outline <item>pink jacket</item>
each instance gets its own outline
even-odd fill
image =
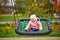
[[[40,21],[36,22],[32,22],[30,21],[26,27],[25,29],[28,30],[30,28],[35,28],[41,30],[42,30],[42,25]]]

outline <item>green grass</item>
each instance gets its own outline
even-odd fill
[[[15,29],[15,27],[13,27],[9,30],[6,29],[6,25],[2,24],[0,24],[0,29],[1,27],[0,32],[0,37],[41,37],[39,36],[43,37],[42,36],[46,37],[51,36],[55,37],[55,36],[59,37],[58,36],[60,37],[60,31],[58,29],[52,30],[52,32],[50,34],[46,35],[20,35],[16,34]],[[13,17],[14,16],[2,16],[0,19],[0,21],[12,21]],[[51,19],[49,15],[47,13],[47,17],[46,15],[45,18]],[[55,20],[59,20],[59,18],[54,18],[54,16],[52,16],[52,19]],[[26,18],[22,15],[20,15],[19,18]],[[58,26],[59,24],[60,26],[60,23],[56,26],[57,28]],[[17,16],[16,19],[18,20]]]
[[[14,19],[14,15],[10,16],[11,15],[7,16],[2,16],[0,17],[0,21],[4,21],[2,22],[7,21],[13,21]],[[18,20],[18,18],[23,18],[22,14],[21,16],[20,14],[18,17],[15,15],[16,20]],[[4,15],[4,14],[3,13],[3,15]],[[8,14],[7,13],[7,15],[8,15]]]
[[[58,18],[52,17],[52,20],[60,20],[60,18]]]
[[[0,21],[12,21],[13,17],[14,16],[2,16],[0,19]]]
[[[15,29],[15,27],[11,26],[13,27],[9,30],[5,28],[7,27],[4,25],[2,26],[1,24],[0,27],[1,28],[3,29],[0,29],[0,37],[50,37],[48,36],[55,37],[60,37],[60,30],[57,29],[53,30],[52,31],[50,34],[46,35],[20,35],[16,34]],[[59,24],[60,26],[60,23],[56,26],[56,28]]]
[[[50,20],[60,20],[60,18],[55,18],[53,14],[47,14],[42,17]],[[41,17],[41,16],[40,15],[40,17]]]
[[[0,21],[13,21],[14,20],[14,16],[9,16],[11,15],[7,16],[2,16],[0,19]],[[48,14],[42,17],[42,16],[41,14],[40,18],[46,18],[50,20],[51,20],[51,14]],[[19,17],[16,16],[16,20],[18,20],[18,18],[27,18],[25,16],[21,15],[17,16]],[[59,20],[60,18],[55,18],[52,14],[52,20]],[[4,15],[4,14],[3,13],[3,15]]]
[[[0,23],[0,27],[5,27],[7,25],[1,24]]]
[[[15,29],[13,28],[12,28],[9,30],[5,29],[5,27],[3,27],[3,30],[0,30],[0,37],[18,37],[19,35],[15,33]]]

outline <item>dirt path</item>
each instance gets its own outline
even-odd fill
[[[1,16],[15,16],[12,14],[1,14]],[[21,14],[18,14],[19,17]]]
[[[1,16],[13,16],[13,14],[1,14]]]
[[[60,40],[60,37],[29,37],[27,38],[0,38],[0,40]]]
[[[0,24],[4,24],[9,23],[14,24],[16,22],[11,22],[7,21],[9,22],[0,22]]]
[[[15,22],[8,21],[6,22],[0,22],[0,24],[12,23],[14,24]],[[60,21],[52,21],[52,23],[55,22],[60,22]]]

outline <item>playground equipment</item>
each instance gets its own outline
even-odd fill
[[[47,19],[42,18],[42,19],[37,19],[39,21],[40,20],[42,24],[43,27],[43,30],[42,31],[37,31],[37,32],[27,32],[24,30],[30,19],[27,19],[27,18],[25,19],[25,18],[21,19],[19,17],[17,21],[16,18],[18,17],[18,13],[16,13],[17,14],[17,17],[15,17],[16,15],[14,14],[15,24],[16,24],[16,28],[15,31],[17,34],[33,34],[34,35],[34,34],[40,34],[40,35],[48,34],[52,32],[52,29],[51,29],[51,21]],[[39,5],[37,5],[38,3],[37,3],[38,1],[36,0],[36,1],[34,1],[33,3],[36,3],[36,4],[33,4],[29,8],[31,8],[31,10],[28,10],[31,11],[31,13],[35,13],[36,12],[36,14],[38,14],[40,16],[39,13],[41,14],[42,12],[40,12],[41,11],[41,8],[38,7]],[[18,6],[16,6],[16,8],[18,7],[21,7],[22,9],[24,10],[24,12],[26,12],[26,10],[23,9],[25,7],[27,8],[27,6],[26,5],[22,5],[24,1],[21,3],[21,1],[20,1],[19,5],[18,5],[18,3],[17,4]],[[21,12],[23,14],[21,11],[19,11],[16,9],[17,10],[17,12]],[[29,4],[32,3],[32,1],[31,2],[29,2]],[[21,3],[22,6],[19,6],[20,4]],[[31,7],[33,6],[35,7],[36,6],[36,8]],[[39,11],[38,13],[37,10]],[[38,9],[36,9],[37,7]],[[34,9],[36,9],[35,11]],[[25,2],[28,3],[28,2]],[[29,5],[27,4],[27,5]],[[23,6],[23,8],[22,7]],[[18,2],[19,2],[19,1]],[[35,5],[35,6],[34,5]],[[39,9],[40,9],[40,10]],[[27,13],[28,14],[28,13]],[[31,15],[31,14],[30,14]]]
[[[40,35],[44,34],[48,34],[51,33],[52,29],[51,31],[51,24],[50,20],[44,19],[36,19],[39,21],[40,20],[43,26],[43,30],[42,31],[32,32],[25,32],[25,30],[24,30],[30,19],[21,19],[17,22],[16,27],[16,29],[15,30],[17,34],[42,34]]]

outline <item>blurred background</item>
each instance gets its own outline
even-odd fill
[[[29,18],[30,16],[30,15],[35,14],[38,16],[36,17],[43,18],[53,21],[52,22],[52,26],[51,24],[52,32],[48,35],[32,35],[29,37],[33,37],[38,36],[36,37],[45,36],[60,36],[60,30],[59,32],[60,28],[60,0],[0,0],[0,37],[26,37],[24,36],[28,37],[30,35],[19,35],[15,33],[15,30],[16,24],[14,23],[18,21],[18,19],[23,18]]]

